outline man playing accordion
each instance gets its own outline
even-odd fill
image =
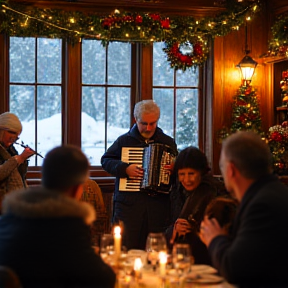
[[[146,239],[150,232],[164,232],[167,226],[169,217],[169,194],[162,192],[159,185],[159,191],[154,186],[153,190],[143,187],[130,189],[131,185],[139,183],[145,174],[141,164],[143,154],[149,145],[158,143],[164,145],[157,145],[168,149],[162,153],[177,156],[177,147],[174,139],[164,133],[157,125],[160,115],[160,107],[152,100],[144,100],[135,104],[134,111],[134,117],[136,122],[128,132],[118,137],[118,138],[104,154],[101,159],[102,166],[107,172],[116,177],[115,186],[115,191],[113,199],[113,224],[123,223],[124,229],[122,236],[124,246],[128,249],[145,249]],[[140,163],[132,160],[124,160],[124,150],[131,150],[134,159],[134,153],[140,154]],[[126,187],[123,187],[122,180],[126,180]],[[155,169],[149,172],[155,174]],[[155,161],[161,161],[161,158]]]

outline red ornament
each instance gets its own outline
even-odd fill
[[[279,168],[282,169],[284,168],[284,164],[279,162],[278,165]]]
[[[143,21],[143,19],[141,15],[137,15],[135,19],[135,23],[138,24],[142,23]]]
[[[245,95],[249,95],[250,94],[252,89],[251,88],[249,85],[245,91]]]
[[[242,100],[238,100],[236,103],[237,106],[246,106],[247,103],[246,102]]]
[[[281,126],[284,128],[286,128],[288,125],[288,121],[283,121],[285,122],[282,122]]]
[[[281,134],[278,132],[276,131],[271,134],[271,138],[273,141],[280,142],[284,139],[283,138]]]
[[[203,51],[202,47],[200,43],[195,43],[193,47],[193,51],[194,55],[199,56],[203,55]]]
[[[165,19],[160,21],[161,23],[161,27],[165,29],[169,29],[170,27],[170,19],[168,18]]]
[[[161,19],[159,14],[151,14],[149,15],[151,18],[152,19],[155,21],[160,21],[160,19]]]
[[[288,78],[288,71],[283,71],[282,74],[282,78]]]

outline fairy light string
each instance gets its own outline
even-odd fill
[[[166,47],[162,49],[166,53],[167,59],[170,64],[171,68],[185,70],[189,68],[203,64],[206,60],[209,52],[208,43],[208,38],[222,36],[224,36],[233,30],[237,30],[246,20],[250,19],[261,10],[261,0],[253,1],[243,1],[239,2],[235,1],[226,1],[226,9],[213,17],[209,16],[196,18],[188,16],[162,15],[158,13],[142,13],[125,11],[121,12],[117,9],[107,15],[100,15],[96,13],[85,13],[78,11],[66,11],[57,9],[39,8],[23,5],[7,0],[0,0],[1,7],[0,14],[0,33],[6,33],[11,36],[24,37],[42,37],[66,39],[72,44],[80,41],[84,38],[101,40],[104,46],[113,41],[123,41],[132,43],[139,42],[146,44],[153,42],[157,42],[164,41]],[[191,44],[191,51],[187,50],[187,44]]]
[[[244,3],[235,1],[234,5],[228,4],[225,11],[213,17],[204,17],[197,19],[191,16],[182,16],[162,15],[155,13],[139,13],[126,11],[122,12],[116,9],[108,15],[88,14],[77,11],[65,11],[57,9],[42,9],[25,5],[20,5],[12,1],[7,1],[0,0],[2,8],[0,12],[0,32],[5,32],[12,36],[26,37],[29,36],[37,36],[55,38],[66,38],[73,42],[79,40],[79,38],[95,38],[109,42],[110,41],[144,42],[174,40],[181,42],[189,40],[189,37],[211,35],[212,37],[223,36],[234,30],[239,28],[243,23],[248,14],[252,17],[255,14],[260,10],[260,0],[258,1]],[[29,20],[33,20],[33,24]]]

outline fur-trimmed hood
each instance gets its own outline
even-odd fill
[[[10,192],[10,193],[6,195],[2,204],[2,213],[5,214],[9,213],[19,217],[28,218],[50,218],[73,217],[82,218],[85,223],[89,225],[96,219],[96,212],[93,206],[89,203],[77,201],[77,200],[64,195],[57,191],[49,190],[42,187],[31,187],[31,188],[24,190]]]

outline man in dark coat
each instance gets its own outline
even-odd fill
[[[216,219],[205,217],[201,224],[201,230],[200,237],[207,246],[212,259],[213,266],[231,283],[235,284],[239,287],[288,287],[288,235],[287,231],[288,223],[288,188],[278,180],[277,176],[271,173],[272,160],[268,145],[256,134],[252,132],[237,132],[226,139],[223,143],[220,161],[220,166],[227,190],[234,195],[240,204],[235,217],[232,229],[232,238],[226,236]]]
[[[122,147],[133,147],[140,148],[146,147],[151,143],[160,143],[169,146],[175,155],[177,154],[177,149],[175,141],[164,133],[157,125],[160,115],[160,109],[156,103],[152,100],[144,100],[135,104],[134,113],[134,117],[136,122],[129,132],[119,137],[101,158],[102,167],[109,173],[116,177],[115,186],[115,191],[113,201],[113,223],[123,222],[124,227],[123,236],[123,244],[129,249],[145,249],[145,243],[149,232],[164,232],[168,222],[169,214],[169,194],[153,193],[143,190],[140,192],[131,192],[119,191],[119,184],[120,178],[143,178],[143,169],[136,164],[125,162],[121,160]]]
[[[88,178],[89,164],[87,158],[79,148],[72,146],[63,146],[55,148],[49,152],[44,160],[42,171],[42,186],[32,187],[26,190],[14,191],[6,195],[3,202],[3,215],[0,220],[0,265],[10,267],[18,276],[24,288],[41,287],[72,287],[83,288],[87,287],[114,288],[115,282],[115,272],[96,254],[91,246],[89,225],[95,220],[95,210],[90,204],[78,201],[83,193],[83,184]]]

